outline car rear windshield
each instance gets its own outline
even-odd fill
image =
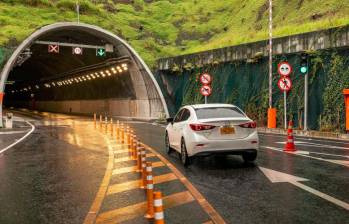
[[[246,117],[245,116],[241,110],[235,107],[215,107],[211,108],[201,108],[195,109],[196,113],[198,119],[202,119],[221,118],[242,117]]]

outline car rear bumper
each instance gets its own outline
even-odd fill
[[[242,154],[246,152],[254,152],[259,149],[259,141],[257,131],[250,135],[245,138],[241,139],[221,140],[209,140],[201,136],[195,136],[195,138],[189,138],[195,140],[191,142],[186,141],[186,145],[189,156],[199,155],[220,154]]]

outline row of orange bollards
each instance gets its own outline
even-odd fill
[[[112,118],[110,118],[110,123],[108,123],[108,119],[106,115],[103,123],[103,117],[101,114],[99,117],[99,128],[102,132],[104,130],[107,135],[108,131],[108,125],[110,125],[109,131],[111,136],[116,137],[116,141],[121,143],[127,145],[129,150],[129,156],[137,162],[137,170],[141,175],[140,188],[145,189],[146,194],[147,198],[147,210],[145,216],[148,219],[153,219],[155,224],[165,224],[164,215],[162,199],[162,194],[160,191],[154,192],[154,185],[152,171],[152,163],[146,161],[146,149],[142,146],[131,128],[123,123],[118,121],[118,119],[115,125]],[[98,115],[94,114],[94,128],[97,129],[97,116]]]

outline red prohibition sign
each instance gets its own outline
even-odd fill
[[[212,94],[212,90],[211,86],[205,85],[201,87],[200,92],[203,96],[210,96]]]
[[[279,75],[284,76],[289,76],[292,72],[292,66],[287,62],[282,62],[278,64],[278,71]]]
[[[210,74],[206,73],[202,74],[200,77],[200,81],[203,85],[207,85],[211,83],[212,81],[212,76]]]
[[[281,77],[283,78],[280,78],[278,82],[278,86],[281,91],[290,91],[290,90],[292,87],[292,82],[290,78],[286,77]]]
[[[51,53],[59,53],[59,45],[48,45],[48,52]]]

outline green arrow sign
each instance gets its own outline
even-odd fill
[[[106,52],[104,48],[98,48],[96,51],[96,55],[100,57],[102,57],[106,56]]]

